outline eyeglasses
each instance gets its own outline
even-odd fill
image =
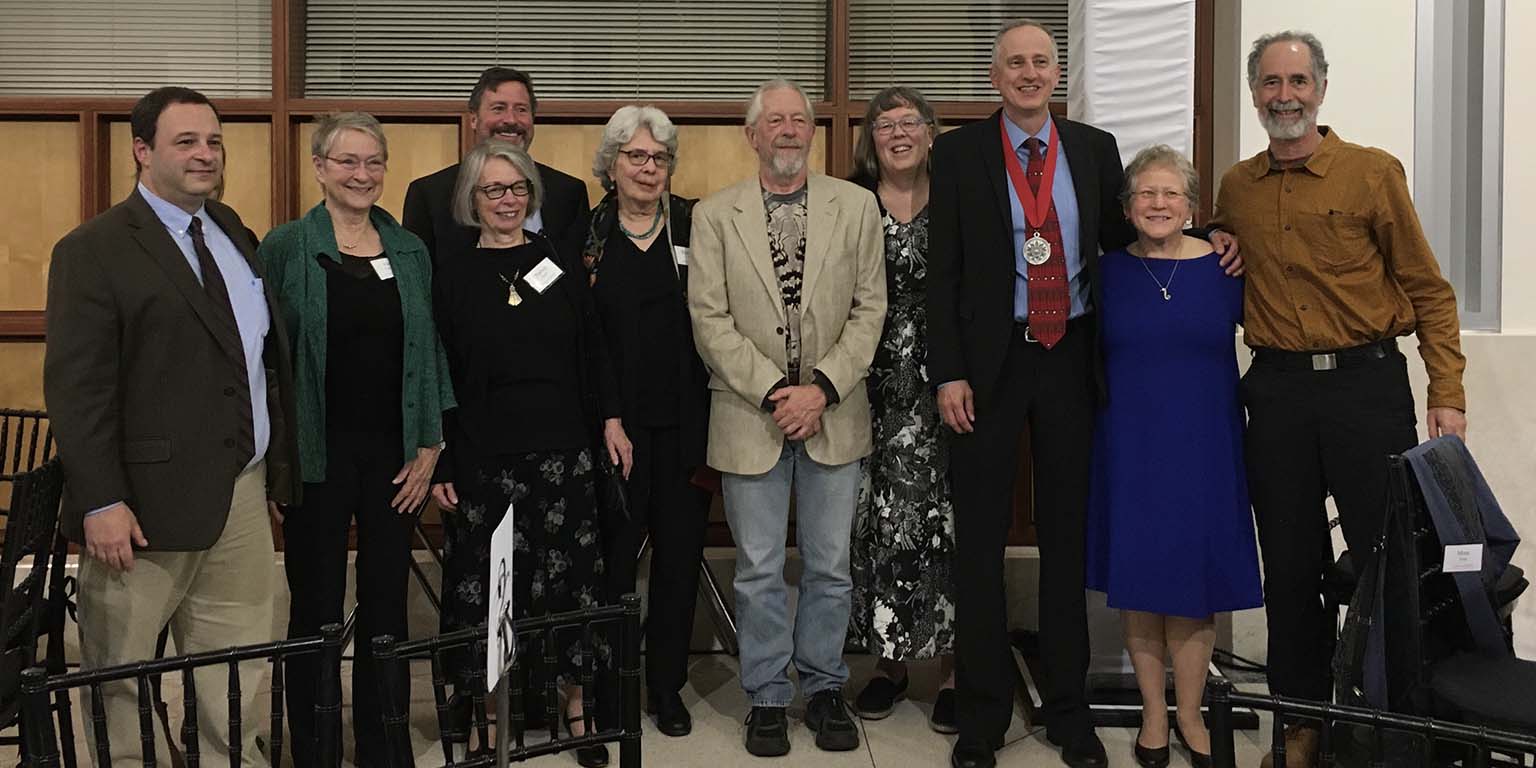
[[[897,121],[881,120],[874,123],[873,132],[877,135],[882,137],[891,135],[898,126],[904,134],[911,135],[916,133],[922,127],[926,126],[927,122],[919,117],[907,116]]]
[[[637,149],[619,152],[627,158],[631,166],[639,168],[645,166],[647,162],[654,161],[658,169],[664,169],[669,168],[674,158],[672,154],[664,151],[654,153]]]
[[[514,197],[525,198],[531,194],[532,186],[528,180],[521,180],[509,185],[496,183],[474,187],[474,189],[490,200],[497,200],[503,198],[509,191]]]
[[[370,174],[383,174],[387,169],[387,163],[384,159],[376,157],[363,160],[353,156],[339,157],[326,155],[326,159],[336,164],[348,172],[355,172],[360,168],[365,168]]]
[[[1187,195],[1184,192],[1176,190],[1161,190],[1143,189],[1135,192],[1134,197],[1143,202],[1152,202],[1160,198],[1172,203],[1186,199]]]

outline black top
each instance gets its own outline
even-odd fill
[[[424,241],[438,271],[443,268],[444,254],[459,253],[474,247],[479,235],[478,229],[461,225],[454,221],[451,212],[452,197],[460,166],[456,164],[412,181],[407,190],[403,206],[402,225]],[[574,177],[537,162],[535,166],[544,187],[544,197],[540,210],[545,236],[553,242],[563,258],[573,259],[579,256],[588,229],[590,203],[586,184]]]
[[[327,319],[325,394],[327,435],[340,432],[398,435],[404,427],[401,413],[404,335],[404,325],[396,279],[380,279],[371,262],[378,260],[388,263],[384,256],[366,257],[343,255],[340,263],[321,253],[316,258],[326,271]]]
[[[664,229],[644,253],[616,227],[609,237],[602,267],[593,291],[608,339],[610,355],[614,361],[618,383],[624,395],[624,419],[640,426],[677,426],[679,416],[678,387],[686,354],[694,354],[683,291]],[[640,339],[628,339],[619,329],[629,326],[639,330]]]
[[[439,461],[439,483],[497,456],[532,451],[589,447],[600,419],[620,414],[603,340],[582,270],[560,257],[547,239],[530,233],[526,244],[508,249],[471,248],[449,256],[434,285],[436,322],[449,361],[458,407],[444,414],[445,434],[451,458]],[[526,281],[527,273],[548,257],[563,273],[540,294]],[[509,285],[515,286],[520,302],[509,304]]]

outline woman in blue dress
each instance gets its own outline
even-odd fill
[[[1198,709],[1214,642],[1214,614],[1262,605],[1254,531],[1244,472],[1241,410],[1234,333],[1242,317],[1243,281],[1226,275],[1209,244],[1181,232],[1198,198],[1198,176],[1187,158],[1162,144],[1141,151],[1127,168],[1123,207],[1139,236],[1134,244],[1103,256],[1100,269],[1103,307],[1098,308],[1108,397],[1095,427],[1093,473],[1087,532],[1087,582],[1121,612],[1123,632],[1143,699],[1142,723],[1134,753],[1139,765],[1156,768],[1167,765],[1169,725],[1165,694],[1165,656],[1171,656],[1177,705],[1176,732],[1189,750],[1192,765],[1209,765],[1209,737]]]

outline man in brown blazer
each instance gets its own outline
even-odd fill
[[[264,284],[252,237],[233,210],[211,199],[223,169],[222,126],[213,105],[201,94],[184,88],[159,88],[139,100],[130,115],[139,184],[126,200],[65,235],[53,251],[48,288],[45,393],[67,478],[61,523],[66,536],[83,545],[78,612],[83,668],[99,668],[153,657],[158,632],[169,623],[178,652],[189,653],[271,640],[274,546],[268,521],[269,504],[297,500],[296,446],[283,418],[292,412],[291,359],[272,293]],[[218,666],[197,674],[200,754],[217,762],[238,747],[242,764],[256,764],[255,726],[244,727],[241,746],[228,744],[228,672]],[[135,684],[105,686],[111,764],[141,764]],[[262,667],[257,663],[241,669],[241,705],[254,702]],[[169,765],[166,733],[156,737],[157,763]]]
[[[792,660],[808,702],[806,720],[822,750],[856,749],[859,736],[840,691],[849,674],[841,656],[850,610],[849,547],[860,473],[858,461],[871,451],[871,422],[864,381],[880,337],[886,309],[883,241],[877,204],[867,189],[807,171],[806,163],[814,133],[814,117],[804,92],[791,81],[775,80],[761,85],[748,105],[746,135],[760,159],[759,175],[708,197],[694,209],[688,295],[696,343],[710,373],[711,407],[707,461],[721,472],[726,515],[738,549],[735,583],[742,684],[753,706],[747,722],[746,749],[756,756],[783,755],[789,748],[785,708],[795,694],[787,672]],[[796,494],[798,548],[804,563],[796,618],[790,624],[783,571],[791,486]]]

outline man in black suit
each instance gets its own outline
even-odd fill
[[[253,239],[234,211],[210,198],[223,175],[222,130],[217,112],[203,95],[185,88],[160,88],[137,102],[130,117],[139,184],[126,200],[70,232],[54,248],[49,275],[44,389],[67,478],[60,528],[83,547],[79,578],[79,623],[83,669],[151,659],[160,630],[169,624],[179,652],[189,653],[271,641],[274,562],[268,505],[298,501],[297,445],[288,420],[294,405],[289,349],[271,288],[264,285]],[[220,667],[197,673],[200,752],[209,759],[230,754],[228,672]],[[131,682],[104,686],[112,765],[140,764],[136,688]],[[246,710],[257,694],[262,664],[242,664],[240,701]],[[256,728],[246,727],[240,750],[243,764],[257,764]],[[159,763],[169,764],[166,733],[155,741]]]
[[[1007,635],[1003,569],[1021,432],[1028,428],[1033,465],[1035,517],[1039,543],[1040,682],[1047,735],[1069,766],[1105,766],[1108,758],[1093,729],[1085,696],[1089,652],[1084,581],[1084,526],[1094,412],[1101,391],[1098,341],[1092,311],[1098,304],[1098,255],[1129,244],[1136,237],[1117,200],[1125,182],[1117,143],[1110,133],[1050,114],[1050,97],[1060,75],[1056,45],[1047,27],[1023,19],[1005,25],[996,37],[990,76],[1004,103],[991,117],[941,135],[934,144],[928,287],[929,313],[928,371],[937,383],[940,415],[954,432],[951,467],[956,521],[955,583],[959,738],[950,759],[955,767],[993,766],[1011,717],[1016,672]]]
[[[494,137],[529,149],[534,137],[537,100],[530,76],[518,69],[496,66],[483,71],[468,100],[471,126],[478,142]],[[412,182],[405,193],[402,224],[422,239],[435,260],[442,253],[459,253],[473,246],[480,231],[455,223],[451,213],[451,200],[460,165],[456,164]],[[549,238],[566,258],[573,259],[580,255],[587,235],[591,208],[586,185],[576,178],[540,163],[535,163],[544,186],[544,200],[539,210],[529,215],[525,228]]]

